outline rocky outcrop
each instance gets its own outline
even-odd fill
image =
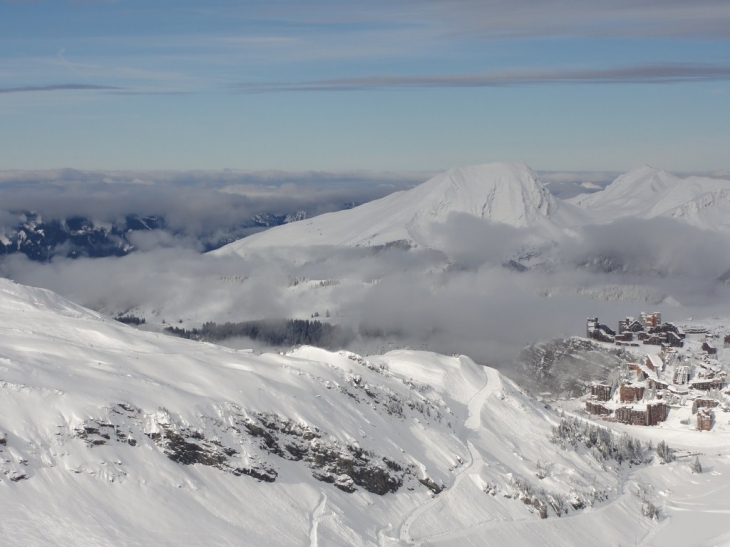
[[[307,465],[314,479],[331,484],[346,492],[353,492],[360,488],[378,495],[395,492],[405,483],[422,484],[436,493],[444,489],[429,478],[417,478],[413,464],[396,461],[355,444],[342,442],[318,428],[271,413],[248,412],[234,405],[223,405],[215,408],[218,417],[202,416],[206,428],[192,428],[163,408],[150,413],[125,403],[121,403],[102,410],[103,418],[88,419],[73,429],[71,437],[81,440],[91,449],[113,443],[123,443],[133,447],[139,446],[144,438],[162,451],[170,460],[181,465],[205,465],[236,476],[246,475],[265,482],[274,482],[278,475],[270,456]]]

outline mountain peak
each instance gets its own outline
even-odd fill
[[[539,179],[536,173],[524,163],[489,163],[480,165],[453,168],[407,191],[395,193],[352,209],[323,215],[309,220],[275,228],[234,243],[220,250],[218,254],[241,253],[249,249],[277,246],[328,245],[377,246],[399,241],[421,246],[432,247],[429,226],[435,223],[445,223],[451,214],[464,214],[519,228],[570,224],[561,213],[573,206],[559,203]]]
[[[602,191],[587,195],[580,195],[568,201],[575,204],[598,213],[602,211],[621,212],[623,216],[632,215],[642,217],[647,215],[650,208],[673,188],[677,185],[680,179],[665,171],[645,165],[634,169],[618,177]]]
[[[418,214],[422,215],[426,214],[441,221],[450,213],[465,213],[496,222],[519,227],[528,227],[547,219],[557,210],[557,202],[532,170],[523,163],[491,163],[479,165],[455,168],[433,178],[413,190],[413,197],[421,194]]]

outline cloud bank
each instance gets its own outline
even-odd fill
[[[253,226],[252,217],[262,214],[286,214],[305,211],[312,216],[367,202],[398,190],[406,189],[428,177],[422,173],[316,172],[289,173],[276,171],[262,172],[215,171],[180,172],[86,171],[64,169],[51,171],[0,171],[0,229],[17,225],[20,213],[26,211],[39,213],[44,220],[62,220],[72,217],[84,217],[100,223],[120,222],[128,215],[164,217],[167,229],[177,237],[176,245],[199,249],[203,243],[212,242],[246,226]],[[156,236],[160,246],[169,246],[171,242],[162,235],[138,234],[143,248],[150,249]]]
[[[406,346],[448,353],[465,353],[484,363],[505,367],[522,347],[532,341],[583,333],[585,317],[598,315],[610,322],[642,310],[661,308],[667,321],[726,312],[730,299],[730,287],[718,278],[730,268],[730,239],[667,220],[627,221],[601,226],[589,226],[559,241],[540,241],[540,234],[493,224],[474,218],[456,217],[434,230],[441,249],[308,248],[267,251],[242,257],[202,255],[171,243],[165,248],[151,243],[151,250],[117,258],[67,260],[58,258],[49,264],[33,263],[21,256],[9,256],[0,263],[0,273],[23,283],[50,288],[80,303],[111,314],[129,311],[146,317],[149,325],[161,327],[162,320],[189,328],[206,321],[231,322],[261,319],[307,318],[330,311],[330,320],[364,334],[349,347],[357,351],[377,351]],[[508,257],[538,252],[539,260],[533,259],[531,269],[520,272],[506,264]]]

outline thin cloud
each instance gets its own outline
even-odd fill
[[[660,63],[624,67],[600,69],[566,70],[505,71],[475,74],[455,74],[399,76],[381,75],[353,78],[341,78],[291,83],[272,83],[268,84],[250,83],[234,84],[233,88],[250,93],[317,91],[354,91],[386,89],[439,88],[463,88],[496,87],[550,84],[666,84],[706,82],[730,80],[730,66],[725,65]]]
[[[0,88],[0,94],[18,93],[39,92],[66,91],[116,91],[121,90],[124,88],[113,86],[109,86],[85,84],[56,84],[58,85],[34,86],[25,86],[5,88]]]
[[[480,35],[486,37],[527,37],[550,36],[611,37],[671,37],[727,38],[730,30],[730,4],[722,0],[699,0],[691,2],[684,0],[603,0],[599,2],[587,2],[580,0],[513,0],[506,2],[499,0],[429,0],[417,3],[413,0],[401,0],[403,4],[427,14],[457,34]]]

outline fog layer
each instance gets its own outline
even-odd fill
[[[538,233],[493,224],[471,217],[451,216],[445,224],[433,227],[438,249],[387,249],[315,247],[270,250],[243,258],[202,255],[171,241],[165,249],[154,243],[149,250],[118,258],[90,259],[55,259],[49,264],[37,264],[17,255],[6,257],[0,264],[1,274],[26,284],[49,288],[77,302],[111,314],[130,312],[146,317],[151,326],[174,323],[194,327],[208,320],[217,322],[314,317],[344,325],[367,336],[353,343],[353,348],[374,351],[407,345],[448,353],[465,353],[484,363],[502,367],[530,341],[584,333],[586,317],[597,315],[611,324],[622,317],[654,309],[662,310],[666,319],[680,322],[687,317],[727,313],[730,289],[720,278],[730,267],[730,242],[725,235],[709,233],[666,219],[645,221],[633,220],[585,227],[557,240],[544,241]],[[516,269],[510,260],[527,264]]]

